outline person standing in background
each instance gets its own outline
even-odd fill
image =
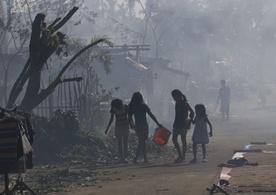
[[[219,94],[217,102],[218,104],[220,100],[220,105],[221,119],[223,123],[225,120],[225,115],[226,117],[226,121],[230,120],[229,119],[230,105],[230,100],[231,92],[229,87],[227,86],[226,85],[226,81],[224,80],[222,80],[220,81],[221,87],[219,91]]]

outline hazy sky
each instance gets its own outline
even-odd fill
[[[138,17],[139,14],[140,9],[141,11],[141,5],[138,5],[136,2],[134,10],[135,9]],[[92,4],[94,3],[92,1],[88,0],[86,0],[85,3],[89,8],[93,9]],[[118,4],[120,4],[126,2],[126,0],[117,0]],[[144,6],[146,1],[146,0],[141,0],[141,2]]]

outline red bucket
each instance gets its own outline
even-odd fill
[[[157,144],[161,146],[166,145],[170,137],[171,133],[169,130],[163,127],[158,127],[160,128],[157,128],[156,127],[155,132],[153,136],[153,141]]]

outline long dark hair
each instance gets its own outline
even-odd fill
[[[121,110],[121,109],[123,105],[123,101],[120,99],[117,98],[111,101],[111,111],[114,107],[115,108],[119,110]]]
[[[135,106],[144,104],[144,102],[142,94],[139,92],[135,92],[133,95],[129,104],[129,108],[131,109]]]
[[[195,111],[198,113],[196,114],[200,116],[198,117],[202,117],[207,116],[206,111],[206,109],[204,105],[202,104],[198,104],[196,105],[195,106]]]
[[[185,95],[178,89],[174,89],[171,93],[172,96],[175,97],[182,97],[180,98],[186,102],[188,102],[188,101]]]

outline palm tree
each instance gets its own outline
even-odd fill
[[[78,9],[78,7],[73,7],[67,14],[64,18],[58,18],[52,23],[48,27],[44,21],[45,15],[41,13],[37,14],[33,23],[32,24],[32,31],[29,48],[29,58],[26,63],[21,73],[13,86],[9,97],[7,106],[8,108],[13,106],[20,93],[21,93],[25,84],[27,83],[26,91],[23,99],[19,107],[22,110],[26,112],[30,112],[51,94],[60,83],[78,81],[83,79],[80,77],[63,79],[63,75],[69,67],[81,54],[100,43],[104,43],[110,46],[112,45],[108,38],[104,36],[95,38],[92,42],[83,48],[74,55],[62,69],[51,83],[45,89],[41,89],[40,83],[41,77],[41,72],[47,61],[55,52],[60,51],[62,46],[66,45],[66,35],[58,31],[76,12]]]

